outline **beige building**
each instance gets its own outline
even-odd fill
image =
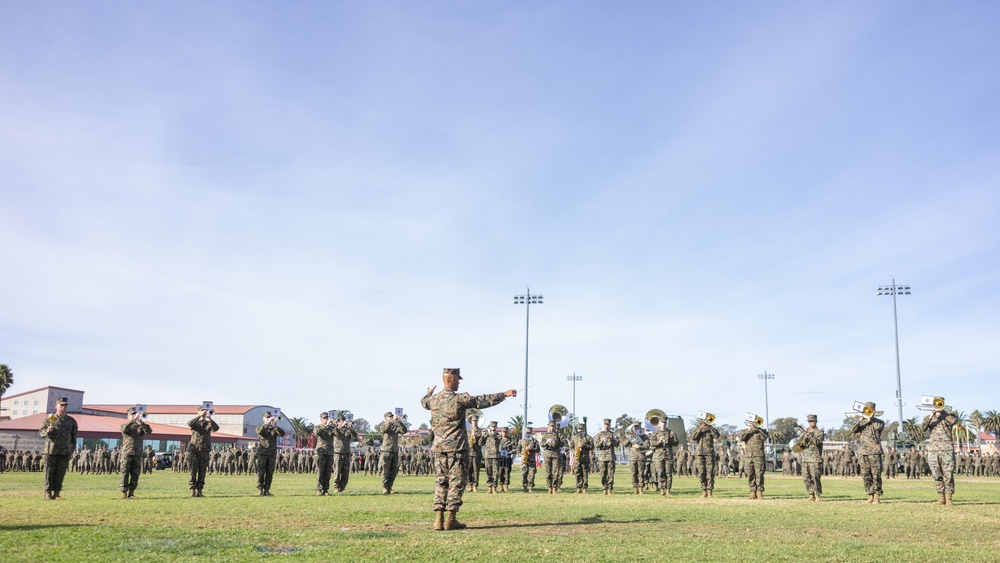
[[[55,412],[55,400],[65,396],[68,400],[67,412],[82,412],[84,391],[52,386],[48,386],[40,388],[16,394],[4,396],[0,401],[0,415],[14,419],[22,418],[31,415]]]

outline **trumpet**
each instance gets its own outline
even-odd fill
[[[712,426],[716,420],[716,416],[712,413],[702,412],[697,413],[697,419],[702,420],[706,424]]]
[[[758,415],[753,414],[748,412],[744,420],[745,424],[749,427],[762,427],[764,423],[764,419]]]

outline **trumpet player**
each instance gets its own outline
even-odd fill
[[[479,417],[473,414],[467,417],[471,427],[467,429],[470,443],[469,448],[470,455],[469,462],[468,492],[478,492],[478,487],[479,479],[483,463],[482,442],[484,431],[479,425]]]
[[[579,423],[576,428],[576,432],[571,440],[571,446],[574,452],[574,456],[573,467],[576,480],[576,494],[587,494],[589,475],[591,468],[591,452],[594,448],[594,444],[593,440],[586,432],[586,427],[583,423]]]
[[[798,443],[802,448],[802,474],[805,487],[809,495],[808,501],[820,501],[822,496],[822,489],[821,478],[823,474],[823,446],[824,436],[822,431],[817,426],[818,416],[814,414],[807,414],[807,420],[808,428],[802,430]]]
[[[220,430],[219,425],[211,418],[212,411],[203,407],[198,410],[198,415],[189,421],[188,425],[192,432],[187,451],[190,467],[190,476],[189,485],[192,497],[203,497],[202,491],[204,486],[206,473],[209,465],[211,454],[211,433]]]
[[[648,438],[642,430],[640,421],[635,421],[633,425],[627,432],[627,436],[630,440],[629,461],[633,490],[633,494],[642,494],[645,486],[644,479],[644,474],[646,459],[646,453],[648,449]]]
[[[258,436],[257,459],[258,463],[257,470],[258,479],[257,484],[258,496],[273,496],[270,492],[277,456],[277,444],[278,438],[285,435],[284,430],[277,424],[278,420],[270,411],[264,411],[262,425],[257,426],[256,431]]]
[[[755,500],[763,499],[764,488],[765,462],[765,448],[769,435],[767,430],[756,424],[756,420],[749,422],[748,428],[742,432],[740,439],[745,445],[744,457],[745,465],[750,491],[749,500]]]
[[[673,448],[680,444],[677,435],[667,427],[667,421],[664,416],[659,421],[657,430],[649,437],[649,446],[652,450],[652,472],[656,477],[658,492],[663,496],[670,496],[672,487],[673,457]]]
[[[328,412],[323,412],[319,414],[320,421],[313,431],[316,438],[316,452],[318,473],[317,490],[317,496],[329,496],[330,482],[333,468],[334,434],[336,427],[335,421],[331,419]]]
[[[611,419],[606,417],[603,421],[603,429],[594,438],[594,442],[597,453],[597,461],[601,474],[601,478],[603,493],[605,495],[613,494],[615,470],[615,451],[620,445],[620,438],[611,431]]]
[[[927,448],[927,459],[940,499],[933,504],[952,506],[953,505],[955,456],[952,430],[958,422],[957,416],[948,410],[942,397],[934,397],[934,404],[935,409],[923,419],[921,426],[925,433],[929,433],[929,444]]]
[[[501,457],[500,446],[502,438],[500,434],[497,430],[498,421],[491,421],[489,424],[480,441],[483,453],[489,494],[495,494],[501,489],[500,484],[500,461]]]
[[[400,417],[391,412],[385,412],[384,421],[376,426],[375,432],[382,435],[380,458],[383,480],[383,495],[393,494],[393,486],[399,470],[399,437],[408,432],[408,426]]]
[[[348,482],[352,458],[351,443],[358,439],[358,434],[353,428],[342,412],[338,417],[333,433],[334,443],[334,468],[333,475],[335,492],[339,493],[345,490]]]
[[[884,422],[876,416],[881,413],[875,410],[875,402],[866,402],[863,410],[861,419],[852,426],[852,434],[859,437],[860,441],[859,453],[860,457],[860,468],[868,497],[867,504],[880,504],[880,498],[883,494],[881,477],[884,451],[881,445],[881,435],[884,428]]]
[[[703,498],[712,498],[714,488],[716,455],[714,441],[721,436],[720,431],[704,419],[700,419],[700,423],[693,432],[691,438],[696,443],[695,454],[695,472],[699,477]]]
[[[134,407],[130,407],[126,414],[126,423],[120,426],[122,436],[120,457],[121,463],[122,480],[120,486],[121,498],[135,498],[134,494],[142,468],[144,458],[143,451],[143,436],[152,432],[151,428],[142,418],[141,414]]]

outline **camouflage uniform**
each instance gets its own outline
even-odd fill
[[[560,430],[555,422],[549,422],[547,432],[543,433],[539,441],[543,452],[543,462],[545,470],[546,482],[550,493],[555,493],[558,489],[560,476],[562,467],[560,461],[560,455],[562,448],[566,446],[566,441],[562,436]]]
[[[629,463],[631,471],[632,486],[635,494],[640,494],[644,486],[644,474],[646,459],[645,455],[648,448],[648,438],[642,430],[639,422],[636,422],[628,432],[630,441],[629,458]]]
[[[808,428],[799,439],[798,443],[802,448],[802,474],[805,487],[810,496],[810,500],[819,500],[822,494],[823,456],[823,444],[824,440],[823,431],[818,428]],[[807,420],[814,423],[817,419],[816,415],[808,415]]]
[[[522,487],[525,492],[532,492],[535,485],[535,477],[537,469],[536,457],[541,449],[539,443],[534,437],[529,428],[528,434],[521,441],[518,447],[518,451],[522,454],[521,470],[522,478]]]
[[[573,449],[574,455],[574,472],[576,480],[576,492],[585,494],[589,485],[589,474],[591,467],[591,453],[594,448],[594,440],[586,434],[586,430],[583,424],[577,425],[577,432],[572,438],[570,444]]]
[[[446,387],[436,394],[426,394],[420,402],[423,407],[431,411],[431,425],[434,432],[433,452],[434,450],[436,481],[433,507],[435,511],[448,511],[452,514],[457,513],[460,508],[468,474],[469,442],[465,425],[467,409],[473,408],[484,409],[495,405],[505,400],[505,393],[496,393],[473,396],[466,393],[457,393]],[[445,370],[445,374],[461,379],[457,369]]]
[[[881,444],[881,434],[885,423],[874,415],[868,419],[863,418],[852,426],[852,434],[860,436],[860,467],[865,486],[866,492],[869,496],[869,502],[878,502],[880,497],[883,493],[881,476],[883,461],[883,450]],[[875,403],[869,402],[865,406],[875,411]]]
[[[358,434],[344,418],[340,417],[332,432],[334,441],[334,468],[333,472],[334,488],[335,492],[343,492],[347,486],[352,463],[352,458],[351,443],[358,439]]]
[[[399,470],[399,437],[408,431],[407,425],[400,419],[394,417],[392,413],[385,413],[384,421],[376,426],[375,432],[382,435],[380,458],[382,471],[383,494],[392,494],[395,480]]]
[[[513,459],[514,443],[505,431],[502,431],[499,445],[500,455],[498,484],[503,491],[508,491],[510,483],[510,476],[513,463]]]
[[[493,421],[489,425],[488,429],[483,434],[480,443],[481,443],[487,478],[487,483],[490,493],[494,493],[502,489],[500,480],[500,454],[501,436],[497,431],[497,422]]]
[[[209,417],[204,418],[198,416],[187,422],[192,434],[187,451],[190,458],[190,474],[189,487],[192,491],[192,496],[201,496],[210,459],[211,451],[211,433],[219,430],[219,425]]]
[[[258,438],[258,454],[257,488],[260,496],[271,496],[270,489],[276,464],[277,450],[277,439],[285,434],[284,430],[276,424],[263,424],[256,427]],[[265,411],[264,419],[271,418],[271,411]]]
[[[765,447],[769,436],[767,430],[756,426],[751,426],[742,432],[740,440],[747,445],[744,454],[745,468],[747,475],[752,499],[763,498],[765,470]]]
[[[673,464],[673,448],[680,444],[677,435],[664,425],[650,436],[649,445],[652,450],[652,472],[657,484],[657,490],[663,495],[669,495],[672,488]]]
[[[152,432],[151,427],[142,420],[131,420],[120,426],[122,436],[121,443],[122,447],[121,454],[121,468],[122,478],[120,490],[124,497],[133,498],[141,471],[144,458],[142,449],[143,443],[143,436]],[[128,415],[135,415],[135,410],[130,408]]]
[[[924,431],[929,433],[929,444],[927,448],[928,460],[938,494],[942,496],[942,504],[950,504],[951,496],[954,492],[954,479],[955,457],[952,430],[959,421],[956,415],[950,412],[936,411],[924,418],[921,426]]]
[[[317,487],[317,494],[321,496],[325,496],[329,494],[330,482],[333,468],[334,442],[333,437],[336,424],[329,422],[329,414],[325,412],[320,415],[321,420],[324,424],[317,425],[314,429],[314,433],[316,437],[316,447],[318,474]]]
[[[63,481],[76,445],[78,426],[76,420],[70,416],[65,414],[61,416],[53,415],[45,418],[40,430],[41,437],[46,438],[44,455],[45,471],[45,482],[44,489],[47,499],[60,497]],[[53,428],[52,432],[48,433],[49,427]],[[25,467],[27,472],[31,467]]]
[[[611,494],[614,488],[615,466],[615,449],[620,447],[620,438],[608,429],[610,423],[610,419],[603,419],[605,429],[595,435],[594,440],[595,448],[597,452],[596,457],[601,475],[602,487],[604,494]]]
[[[710,496],[714,488],[716,454],[714,441],[722,435],[715,427],[703,422],[692,432],[691,439],[696,443],[695,460],[695,473],[699,475],[700,485],[705,497]]]

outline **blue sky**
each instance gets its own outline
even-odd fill
[[[198,5],[50,2],[5,4],[0,10],[0,264],[0,359],[15,371],[15,392],[50,384],[85,389],[90,402],[271,404],[314,420],[322,409],[347,408],[371,420],[399,405],[421,423],[419,399],[446,366],[463,368],[463,390],[479,393],[524,387],[525,310],[511,299],[529,287],[546,298],[531,314],[530,418],[540,424],[551,404],[572,402],[569,374],[578,373],[577,411],[592,421],[659,408],[688,417],[706,409],[737,425],[747,411],[764,414],[763,370],[776,374],[769,387],[770,418],[819,413],[821,427],[839,426],[853,400],[871,400],[896,419],[892,300],[874,293],[894,276],[914,292],[898,300],[904,417],[924,394],[943,394],[957,410],[1000,409],[1000,267],[1000,137],[999,6],[992,2],[688,3],[257,2]],[[487,411],[501,422],[520,412],[518,398]]]

